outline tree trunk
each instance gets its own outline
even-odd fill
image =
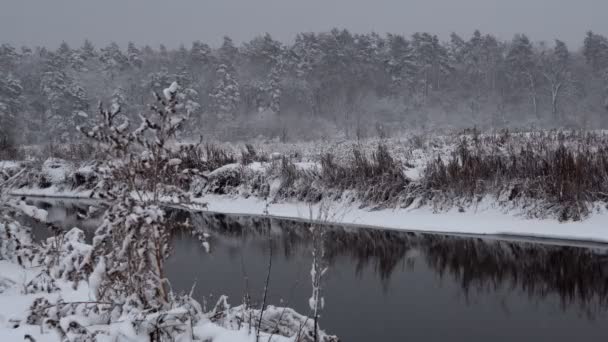
[[[530,73],[528,73],[529,82],[529,86],[530,90],[534,113],[537,118],[539,118],[538,105],[536,89],[536,84],[533,75]]]
[[[553,87],[552,94],[552,112],[554,119],[558,119],[558,102],[560,91],[562,86],[561,83],[559,83]]]

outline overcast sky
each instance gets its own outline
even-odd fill
[[[223,35],[230,35],[237,43],[269,31],[275,38],[285,41],[292,39],[296,33],[304,31],[324,31],[333,27],[346,28],[354,32],[402,33],[407,35],[419,31],[435,33],[447,40],[451,31],[467,37],[476,29],[492,33],[503,39],[509,39],[516,33],[527,33],[533,41],[563,39],[572,47],[580,46],[585,32],[590,29],[604,35],[608,35],[608,0],[297,0],[52,0],[0,0],[0,43],[56,46],[63,40],[73,45],[80,45],[86,37],[98,44],[105,44],[113,40],[124,46],[129,41],[134,41],[139,45],[164,43],[171,48],[183,43],[188,46],[194,40],[199,39],[217,46]]]

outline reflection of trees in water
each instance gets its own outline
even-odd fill
[[[588,314],[604,312],[608,307],[608,253],[604,250],[575,247],[545,245],[528,242],[497,241],[463,237],[457,237],[339,226],[327,226],[325,236],[326,252],[331,265],[340,257],[348,257],[355,260],[358,273],[369,264],[383,283],[387,284],[396,267],[402,263],[411,265],[413,256],[419,251],[428,266],[442,277],[449,276],[457,282],[466,295],[477,292],[490,292],[505,288],[523,291],[533,299],[543,299],[551,295],[558,295],[563,308],[577,305]],[[309,249],[311,240],[308,223],[303,222],[260,217],[244,217],[216,214],[195,214],[191,219],[197,231],[203,231],[211,235],[210,242],[213,248],[214,241],[224,243],[235,239],[255,242],[260,250],[267,248],[268,238],[275,247],[281,247],[285,258],[289,259],[303,249]]]
[[[574,247],[545,245],[521,242],[491,241],[479,239],[463,238],[427,235],[421,244],[428,265],[442,276],[448,274],[458,281],[465,294],[469,294],[471,290],[478,291],[492,291],[508,287],[521,290],[533,298],[545,298],[550,295],[558,295],[563,308],[578,304],[588,314],[598,313],[608,309],[608,257],[605,250]]]

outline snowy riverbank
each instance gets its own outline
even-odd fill
[[[361,209],[355,204],[332,203],[327,223],[340,223],[392,229],[453,234],[499,235],[560,239],[608,243],[608,212],[601,210],[584,221],[570,222],[562,222],[552,219],[532,219],[515,215],[511,212],[507,213],[486,203],[480,204],[475,212],[468,212],[462,213],[455,209],[445,212],[434,213],[432,208],[371,210],[367,208]],[[216,195],[206,195],[200,200],[208,203],[208,210],[216,212],[232,214],[247,214],[258,215],[263,213],[266,207],[266,201],[254,198],[244,198]],[[277,203],[268,206],[268,214],[272,216],[289,218],[304,219],[310,219],[310,206],[305,203]],[[319,210],[319,205],[313,205],[313,218]]]
[[[583,221],[560,222],[554,219],[529,218],[523,214],[493,205],[491,200],[484,200],[475,208],[461,213],[457,208],[447,211],[436,212],[432,208],[426,207],[411,209],[385,209],[375,210],[368,208],[361,208],[358,203],[324,202],[324,206],[328,208],[328,215],[321,220],[327,223],[344,224],[376,228],[448,234],[463,234],[514,237],[527,237],[608,243],[608,210],[598,207],[590,217]],[[209,194],[195,200],[199,203],[206,203],[208,211],[228,214],[265,215],[282,218],[309,220],[312,212],[313,219],[317,220],[320,204],[311,205],[303,202],[287,202],[267,204],[264,200],[252,196],[247,198],[236,195],[215,195]],[[13,196],[25,196],[55,198],[89,199],[90,191],[50,191],[46,189],[19,189],[12,192]]]

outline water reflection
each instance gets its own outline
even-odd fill
[[[423,262],[441,277],[449,277],[458,283],[466,298],[473,293],[496,291],[503,289],[520,290],[536,301],[554,294],[559,297],[561,306],[565,308],[575,305],[591,316],[605,311],[608,307],[608,247],[600,244],[591,244],[584,247],[577,247],[539,243],[535,241],[525,242],[438,235],[327,225],[325,246],[331,267],[340,256],[352,259],[359,274],[369,265],[385,288],[399,265],[412,268],[416,262]],[[196,230],[209,234],[212,247],[219,244],[219,240],[227,241],[233,239],[235,249],[245,239],[257,241],[256,245],[262,252],[266,247],[266,239],[282,250],[284,258],[288,260],[310,247],[310,233],[305,222],[259,217],[243,217],[218,214],[193,214],[192,218]]]
[[[31,197],[29,198],[19,198],[30,205],[34,205],[40,209],[44,209],[48,212],[47,223],[42,223],[24,215],[20,216],[20,221],[28,226],[33,228],[32,233],[37,241],[54,235],[49,226],[54,226],[64,230],[68,230],[74,227],[78,227],[84,231],[87,238],[91,240],[96,229],[101,223],[104,210],[104,205],[98,201],[93,200],[71,199],[35,198]]]

